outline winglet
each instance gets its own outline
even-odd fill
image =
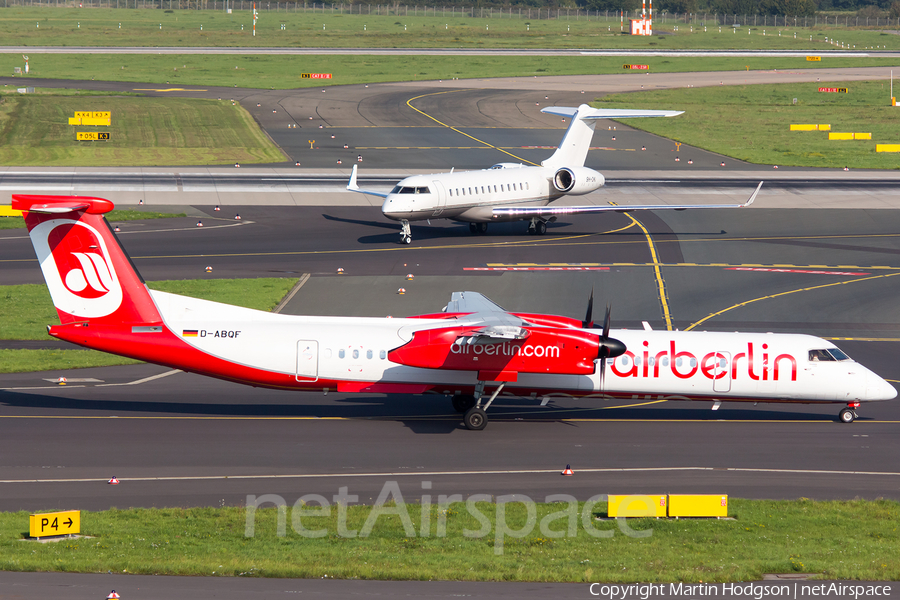
[[[350,179],[347,186],[347,190],[354,191],[360,191],[357,182],[357,177],[358,165],[353,165],[351,173]]]
[[[756,189],[747,201],[738,206],[742,208],[752,205],[756,198],[764,182],[762,180]]]

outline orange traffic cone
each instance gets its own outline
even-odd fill
[[[398,294],[402,295],[406,293],[406,292],[405,288],[399,288],[398,290]]]
[[[116,476],[113,476],[108,482],[108,484],[114,485],[118,485],[119,483],[119,481]]]
[[[197,222],[197,227],[203,227],[202,220]]]
[[[112,600],[119,599],[120,595],[114,590],[113,589],[107,597],[107,600]]]
[[[57,381],[58,385],[66,385],[67,381],[68,380],[64,377],[59,377]]]
[[[209,273],[210,273],[214,270],[213,269],[211,266],[207,266],[206,268],[206,272]]]
[[[564,476],[572,476],[575,474],[568,463],[565,469],[561,474]]]

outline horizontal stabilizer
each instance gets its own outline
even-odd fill
[[[114,207],[113,203],[105,199],[90,197],[13,194],[12,199],[12,209],[43,214],[60,214],[83,210],[90,214],[103,214],[111,211]]]
[[[673,117],[681,114],[685,111],[661,110],[625,109],[612,109],[602,108],[598,109],[592,108],[587,105],[582,105],[579,107],[547,107],[541,110],[542,113],[552,114],[569,118],[573,118],[577,115],[579,119],[611,119],[634,118],[659,117]]]

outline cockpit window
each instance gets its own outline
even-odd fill
[[[837,348],[830,348],[828,351],[837,361],[850,360],[850,357],[844,353],[844,352]]]
[[[431,193],[429,188],[426,186],[415,187],[407,186],[398,186],[390,193],[409,194],[427,194]]]
[[[838,349],[834,348],[835,349],[817,349],[809,351],[809,360],[812,362],[832,361],[841,360],[847,360],[848,358],[845,354]]]
[[[392,191],[389,193],[394,194],[400,193],[401,189],[401,187],[400,186],[396,186],[391,190]]]

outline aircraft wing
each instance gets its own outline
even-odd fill
[[[621,109],[609,109],[605,108],[595,109],[582,105],[582,107],[548,107],[541,109],[541,113],[552,114],[569,118],[573,118],[577,113],[579,118],[584,119],[612,119],[633,118],[656,117],[673,117],[681,114],[685,111],[661,110]]]
[[[454,292],[444,312],[451,313],[462,313],[466,315],[460,318],[461,323],[468,327],[480,327],[479,329],[467,331],[463,343],[470,344],[500,343],[506,341],[527,338],[530,332],[522,326],[528,324],[522,319],[509,313],[504,309],[480,293],[474,292]]]
[[[350,191],[387,198],[388,194],[383,192],[379,192],[368,190],[364,190],[358,187],[357,180],[357,165],[352,166],[351,176],[346,189]]]
[[[745,203],[737,204],[700,204],[678,205],[671,204],[657,205],[598,205],[576,206],[556,206],[498,207],[493,208],[493,216],[511,216],[534,217],[606,212],[628,212],[640,210],[677,210],[702,209],[721,209],[742,208],[750,206],[755,200],[763,184],[761,181],[756,189]]]

